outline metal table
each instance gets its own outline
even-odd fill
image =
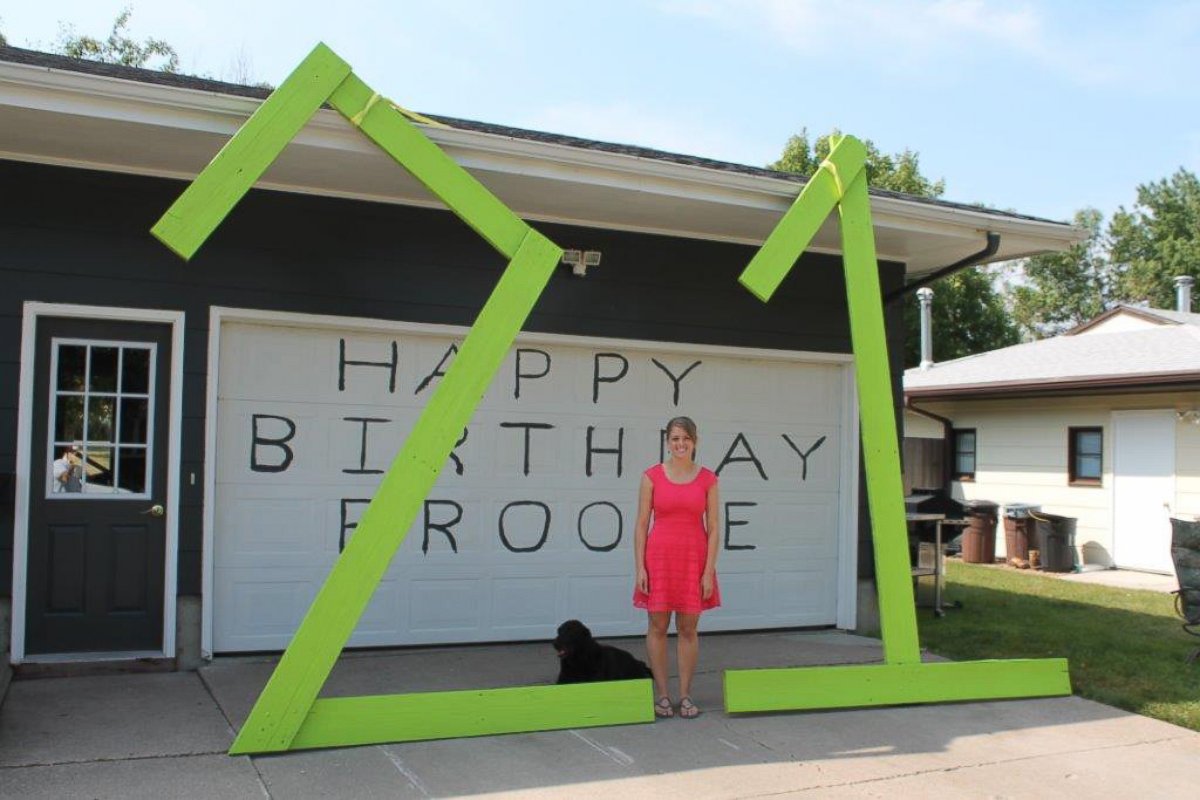
[[[933,567],[922,567],[919,563],[920,548],[918,544],[918,560],[912,566],[912,576],[915,584],[918,578],[932,576],[934,580],[934,588],[933,611],[935,616],[940,617],[944,616],[946,607],[961,608],[961,602],[956,602],[945,605],[942,598],[944,577],[943,526],[961,527],[967,524],[967,520],[947,519],[944,513],[908,512],[906,516],[907,523],[933,522],[935,533]]]

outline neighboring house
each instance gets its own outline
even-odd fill
[[[266,95],[258,89],[0,47],[0,472],[10,477],[0,504],[0,602],[12,602],[11,659],[16,662],[95,656],[193,659],[217,653],[284,648],[393,456],[505,265],[498,255],[334,111],[321,110],[188,264],[149,235],[152,225]],[[603,254],[582,278],[566,265],[553,277],[351,639],[353,646],[545,639],[564,618],[580,617],[599,634],[637,634],[645,622],[631,604],[631,544],[639,473],[661,457],[660,429],[680,412],[699,420],[701,461],[721,471],[723,510],[721,573],[726,606],[705,620],[707,630],[811,626],[856,627],[860,594],[873,596],[869,527],[860,482],[851,350],[836,219],[830,219],[770,305],[762,305],[736,279],[798,192],[801,179],[760,169],[644,149],[456,120],[425,132],[516,211],[563,247]],[[1014,214],[877,192],[872,203],[892,353],[903,352],[898,298],[907,286],[975,258],[997,260],[1064,248],[1081,238],[1076,228]],[[86,472],[82,493],[59,490],[52,463],[80,445]]]
[[[1180,311],[1119,306],[1059,336],[906,371],[904,378],[906,406],[906,453],[918,461],[921,442],[938,450],[947,431],[945,476],[957,498],[1040,504],[1044,511],[1077,518],[1076,542],[1084,564],[1171,573],[1169,514],[1189,516],[1200,512],[1200,314],[1190,313],[1190,280],[1180,285]],[[1004,537],[998,535],[998,552],[1003,555]]]

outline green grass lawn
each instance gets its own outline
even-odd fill
[[[961,563],[956,559],[947,559],[946,601],[962,601],[963,609],[948,610],[943,618],[934,618],[926,608],[918,611],[921,644],[931,652],[956,660],[1068,657],[1073,691],[1080,696],[1200,731],[1200,663],[1185,664],[1185,656],[1200,645],[1200,639],[1184,633],[1174,609],[1174,595],[1075,583],[1033,572]]]

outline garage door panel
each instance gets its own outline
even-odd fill
[[[429,524],[420,510],[350,642],[359,646],[550,638],[563,619],[580,618],[601,635],[641,634],[645,615],[632,607],[632,549],[640,473],[661,456],[661,426],[673,415],[686,412],[701,424],[700,461],[712,468],[731,455],[721,474],[722,521],[720,568],[725,607],[705,617],[705,630],[833,624],[837,618],[838,533],[843,527],[840,478],[845,444],[840,426],[844,367],[712,352],[558,343],[523,344],[511,351],[456,451],[428,496]],[[230,323],[222,326],[214,510],[214,647],[217,651],[282,649],[324,580],[434,388],[455,338],[439,330],[389,333]],[[775,585],[771,574],[825,572],[828,580]],[[775,590],[786,592],[786,602],[774,602]]]
[[[319,584],[315,585],[312,571],[288,568],[265,570],[259,569],[233,568],[216,571],[214,578],[214,619],[220,619],[222,624],[214,627],[214,649],[228,652],[280,649],[287,644],[315,595]]]
[[[746,627],[771,627],[768,600],[761,572],[740,572],[735,569],[722,568],[723,561],[719,561],[718,568],[722,607],[704,614],[703,625],[704,630],[728,630]]]
[[[562,582],[558,577],[542,576],[495,578],[492,583],[491,607],[496,611],[493,615],[493,630],[510,634],[515,638],[543,638],[548,630],[554,630],[561,621],[559,612],[562,607]]]
[[[486,607],[487,578],[479,577],[452,579],[436,579],[410,578],[408,590],[408,612],[409,630],[415,634],[456,632],[465,636],[480,629],[483,623],[482,616]]]
[[[821,562],[816,560],[809,569],[774,572],[766,576],[774,614],[782,619],[803,619],[823,618],[835,610],[831,603],[831,598],[836,597],[834,583],[836,573],[829,573],[831,561]]]
[[[321,516],[318,510],[322,504],[316,500],[292,497],[282,498],[249,495],[230,500],[216,514],[215,527],[222,532],[225,545],[216,555],[218,565],[223,567],[252,566],[310,565],[327,561],[327,551],[320,537],[321,529],[312,524],[313,518]]]
[[[620,632],[629,633],[628,629],[621,627],[629,624],[635,616],[644,619],[644,612],[637,611],[632,608],[633,578],[631,568],[626,571],[603,575],[573,576],[568,584],[569,594],[568,607],[564,610],[562,620],[574,618],[584,620],[594,634],[602,635]]]

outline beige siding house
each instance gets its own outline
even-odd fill
[[[1076,544],[1082,564],[1171,573],[1169,516],[1200,515],[1200,314],[1120,306],[1060,336],[905,372],[906,454],[928,449],[928,440],[946,437],[944,474],[953,496],[960,500],[985,499],[1001,504],[1030,503],[1040,505],[1044,511],[1077,518]],[[1003,534],[997,541],[997,555],[1004,555]]]

